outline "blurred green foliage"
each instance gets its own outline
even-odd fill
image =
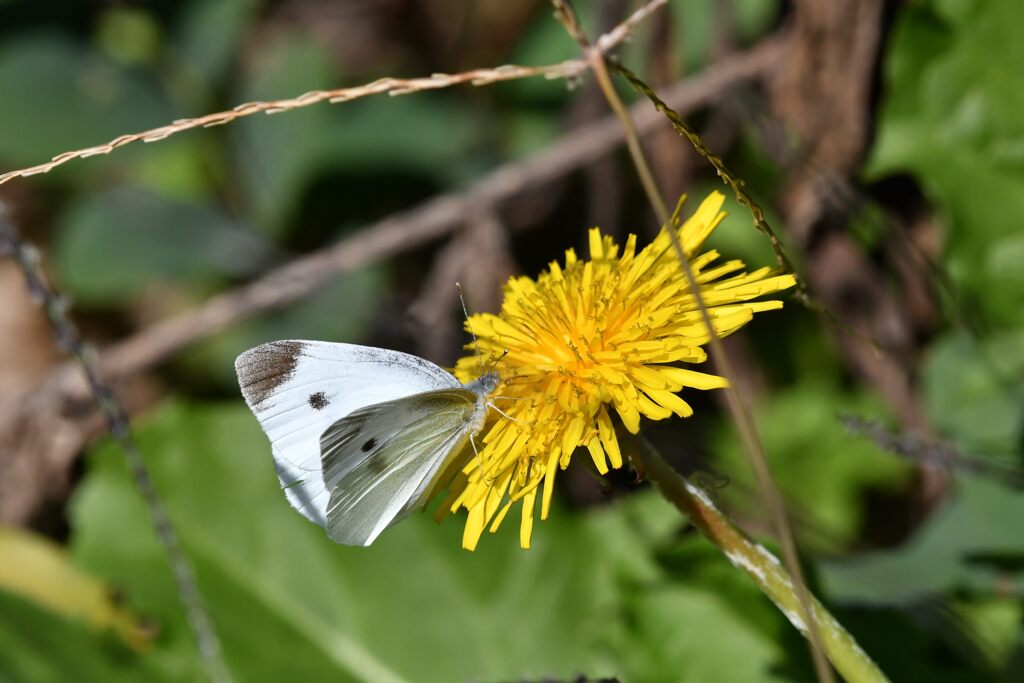
[[[70,208],[63,221],[63,232],[53,251],[54,262],[60,273],[62,285],[83,304],[110,305],[131,303],[146,286],[158,288],[172,284],[211,284],[223,278],[250,275],[271,263],[276,250],[257,236],[212,207],[178,200],[139,188],[121,187],[84,196]]]
[[[515,524],[510,524],[473,554],[460,549],[461,524],[452,518],[438,526],[423,514],[398,526],[367,550],[336,545],[317,527],[297,516],[280,494],[263,435],[244,406],[168,403],[143,423],[136,435],[196,573],[222,640],[228,665],[243,680],[421,681],[426,680],[514,680],[527,677],[628,674],[629,680],[703,681],[725,661],[742,660],[745,665],[716,680],[756,681],[787,680],[771,673],[788,660],[777,635],[788,627],[783,616],[718,553],[693,537],[684,543],[708,579],[668,572],[654,551],[670,542],[677,520],[664,502],[649,492],[587,515],[559,509],[541,527],[533,550],[519,551]],[[167,565],[115,444],[107,442],[90,457],[88,475],[71,502],[72,555],[82,568],[111,582],[135,608],[155,621],[159,633],[150,652],[136,657],[73,625],[60,626],[63,645],[79,655],[48,661],[51,669],[79,680],[107,680],[111,666],[120,666],[124,675],[155,680],[195,679],[200,675],[196,652]],[[24,628],[61,621],[17,605],[17,620],[0,619],[0,643],[17,643],[0,657],[0,673],[16,674],[46,655],[48,637],[25,638]],[[84,657],[88,666],[77,667],[77,656]],[[676,609],[691,616],[680,622]]]
[[[865,494],[868,490],[894,493],[902,489],[911,474],[910,464],[882,450],[870,441],[850,434],[836,418],[842,414],[880,414],[883,408],[867,396],[845,392],[823,376],[784,391],[776,391],[757,408],[756,423],[775,479],[790,503],[794,525],[803,531],[804,546],[819,552],[836,552],[846,549],[864,534]],[[713,447],[715,466],[732,479],[721,495],[737,509],[756,514],[760,508],[756,482],[734,428],[727,424],[722,426],[719,438]]]
[[[85,46],[59,33],[39,32],[6,39],[0,47],[0,92],[17,93],[18,97],[7,97],[0,113],[0,125],[4,130],[18,133],[0,136],[0,155],[8,165],[29,165],[41,162],[60,152],[107,141],[125,133],[157,126],[177,117],[166,93],[162,91],[152,74],[135,72],[124,68]]]
[[[882,107],[878,137],[866,170],[873,177],[896,172],[910,172],[923,184],[933,204],[942,210],[948,224],[946,265],[964,291],[965,306],[977,308],[995,324],[1021,324],[1024,320],[1024,276],[1018,264],[1024,253],[1024,233],[1020,226],[1024,208],[1024,122],[1019,114],[1024,106],[1024,45],[1016,38],[1020,6],[1015,0],[936,0],[910,5],[897,21],[885,67],[887,96]]]
[[[389,531],[369,550],[338,547],[292,511],[278,491],[266,441],[236,393],[231,361],[243,349],[272,338],[303,337],[369,342],[391,333],[410,280],[422,282],[427,266],[411,259],[342,276],[293,307],[248,321],[180,355],[162,377],[172,397],[137,425],[140,444],[195,568],[231,669],[240,680],[489,681],[616,674],[626,681],[772,681],[813,679],[802,639],[754,587],[651,491],[631,492],[604,506],[583,505],[564,494],[527,553],[518,550],[513,523],[472,554],[459,550],[459,520],[437,526],[422,514]],[[545,147],[561,129],[579,92],[539,79],[491,87],[387,97],[250,119],[74,163],[32,181],[55,280],[95,325],[167,315],[432,194],[464,185],[485,169]],[[870,527],[903,521],[878,517],[878,500],[896,501],[920,484],[910,464],[841,426],[839,413],[886,420],[886,409],[846,372],[819,321],[789,302],[753,323],[748,345],[770,384],[755,405],[759,428],[807,558],[813,588],[895,680],[1000,681],[1024,680],[1024,493],[981,475],[955,475],[952,495],[906,538],[873,540]],[[869,183],[907,173],[938,210],[946,246],[940,259],[959,292],[952,304],[972,326],[951,321],[928,342],[919,372],[929,421],[960,453],[1005,467],[1024,465],[1024,233],[1018,225],[1024,216],[1024,48],[1017,38],[1017,0],[925,0],[900,7],[886,51],[876,139],[863,175]],[[20,2],[0,3],[0,111],[0,162],[4,169],[38,163],[57,153],[254,99],[270,99],[392,75],[419,75],[451,64],[388,61],[380,73],[340,59],[330,43],[256,0],[217,0],[177,4],[76,6],[50,18]],[[200,667],[165,560],[115,447],[104,442],[91,453],[69,509],[71,561],[155,627],[154,644],[143,653],[14,593],[0,590],[0,681],[197,680]],[[765,529],[752,478],[733,430],[701,396],[697,404],[695,449],[707,451],[703,463],[731,482],[715,493],[732,514],[755,531]],[[681,74],[697,70],[712,57],[714,0],[670,3]],[[576,56],[576,49],[542,4],[506,56],[508,62],[540,64]],[[771,251],[732,200],[711,246],[755,264],[772,264]],[[758,197],[770,196],[775,170],[745,141],[730,160]],[[780,10],[776,0],[733,2],[740,38],[752,39],[770,29]],[[538,267],[573,244],[537,237],[514,255],[524,269]],[[644,65],[646,40],[637,39],[623,52],[627,63]],[[877,225],[852,226],[872,247],[882,237]],[[694,180],[693,199],[719,185],[707,176]],[[594,27],[593,6],[582,4],[583,22]],[[582,240],[584,223],[558,233]],[[682,452],[691,442],[673,433]]]

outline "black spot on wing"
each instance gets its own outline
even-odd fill
[[[316,410],[321,410],[328,406],[331,402],[327,398],[324,392],[320,391],[312,394],[308,397],[308,402],[311,407]]]
[[[371,438],[362,445],[361,450],[364,452],[368,452],[372,450],[376,446],[377,442],[375,438]]]
[[[280,341],[267,343],[244,352],[236,359],[235,366],[243,396],[250,407],[254,409],[260,408],[273,394],[277,388],[288,381],[294,374],[305,344],[300,341]]]

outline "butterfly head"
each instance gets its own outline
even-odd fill
[[[480,396],[485,397],[494,392],[497,388],[500,382],[500,378],[498,372],[494,371],[484,372],[478,379],[466,385],[467,388],[475,392]]]

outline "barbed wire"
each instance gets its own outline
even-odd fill
[[[108,429],[123,451],[130,475],[146,506],[159,543],[165,551],[177,589],[209,677],[215,683],[229,683],[232,679],[221,656],[220,644],[199,592],[191,564],[181,548],[178,537],[155,487],[139,448],[131,433],[129,418],[123,405],[110,386],[102,378],[94,352],[83,340],[68,315],[69,301],[50,285],[42,269],[40,252],[33,246],[22,241],[4,206],[0,202],[0,256],[9,256],[21,271],[31,298],[43,309],[59,347],[71,356],[84,375],[94,402],[102,413]]]

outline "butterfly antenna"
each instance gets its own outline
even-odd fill
[[[465,301],[462,288],[460,283],[456,282],[455,284],[468,329],[473,340],[474,346],[474,350],[480,360],[480,371],[481,377],[484,373],[484,367],[481,352],[477,338],[472,328],[468,311]]]
[[[497,366],[509,353],[509,349],[505,348],[499,357],[493,360],[487,369],[487,372],[491,372],[495,370]]]

